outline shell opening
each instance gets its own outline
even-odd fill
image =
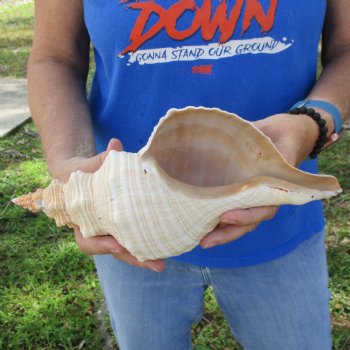
[[[165,172],[173,178],[184,183],[196,186],[205,187],[223,186],[243,180],[250,176],[256,175],[248,162],[244,153],[237,151],[242,149],[239,145],[240,139],[234,136],[236,132],[241,132],[246,126],[244,120],[237,127],[237,123],[232,123],[232,118],[230,114],[219,111],[215,114],[210,110],[202,110],[195,109],[191,111],[173,110],[173,115],[167,118],[165,122],[161,124],[154,136],[148,148],[142,156],[145,159],[149,157],[155,160],[161,168]],[[260,157],[261,151],[257,149],[253,152]],[[254,140],[247,140],[253,143]]]

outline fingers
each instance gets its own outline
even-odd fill
[[[323,150],[332,144],[340,139],[340,138],[339,134],[335,133],[334,133],[332,134],[331,134],[327,140],[327,141],[323,147]]]
[[[200,245],[204,248],[208,248],[227,243],[237,239],[256,228],[260,222],[273,218],[277,212],[279,206],[266,206],[264,207],[260,207],[244,209],[234,210],[229,211],[223,214],[220,219],[221,222],[218,227],[208,234],[201,240]]]
[[[74,229],[77,244],[79,248],[83,253],[87,255],[104,254],[112,254],[116,258],[129,264],[135,266],[150,269],[156,272],[160,272],[164,270],[165,265],[163,260],[152,260],[140,262],[133,256],[123,247],[119,243],[115,238],[109,235],[103,236],[99,236],[84,238],[79,229]]]
[[[232,224],[242,226],[246,225],[257,224],[262,221],[270,219],[274,217],[279,207],[277,206],[262,206],[264,207],[259,207],[244,209],[232,210],[225,213],[221,216],[220,221],[226,224]]]
[[[127,252],[123,253],[113,253],[112,255],[117,259],[136,267],[139,267],[148,269],[152,270],[156,272],[161,272],[164,270],[165,266],[164,261],[159,259],[160,260],[149,260],[142,262],[138,261],[134,256]]]
[[[83,253],[87,255],[102,254],[111,254],[115,252],[122,253],[126,252],[126,249],[122,247],[114,237],[109,235],[103,236],[98,236],[86,238],[83,237],[79,229],[74,229],[75,237],[77,244],[79,248]]]
[[[223,224],[218,227],[211,232],[207,235],[200,241],[200,245],[204,248],[209,248],[227,243],[237,239],[244,235],[246,233],[251,231],[256,228],[259,224],[255,224],[240,226]]]

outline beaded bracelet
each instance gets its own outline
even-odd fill
[[[326,126],[326,120],[321,117],[320,113],[316,112],[313,108],[307,108],[305,106],[293,108],[287,112],[290,114],[298,115],[300,114],[304,114],[309,116],[318,123],[320,134],[312,151],[309,156],[312,159],[316,158],[317,156],[321,151],[326,142],[328,137],[327,136],[328,129]]]

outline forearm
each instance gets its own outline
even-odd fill
[[[321,76],[307,98],[311,99],[328,101],[336,106],[341,113],[343,120],[347,119],[350,114],[350,2],[346,0],[327,0],[327,8],[324,26],[322,36],[322,57],[323,71]]]
[[[322,74],[307,98],[307,99],[320,100],[325,100],[335,105],[341,113],[343,121],[349,117],[350,113],[350,48],[349,48],[336,56],[326,64],[322,73]],[[321,110],[322,115],[325,114]]]
[[[28,88],[29,103],[33,119],[39,131],[47,160],[49,171],[53,174],[58,174],[61,161],[74,157],[88,157],[95,154],[95,147],[92,130],[89,108],[86,97],[85,86],[85,79],[80,72],[67,63],[56,58],[49,57],[32,54],[28,66]]]

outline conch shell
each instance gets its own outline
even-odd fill
[[[314,200],[330,197],[342,192],[335,177],[315,175],[303,172],[289,165],[270,140],[251,123],[237,116],[218,109],[188,107],[184,109],[170,109],[155,128],[146,146],[137,153],[111,151],[100,169],[96,173],[73,172],[67,184],[53,180],[48,188],[24,195],[14,200],[16,204],[33,211],[43,210],[47,216],[54,218],[58,226],[79,227],[84,237],[111,234],[140,261],[178,255],[194,248],[205,235],[217,226],[221,214],[230,209],[286,204],[301,204]]]

